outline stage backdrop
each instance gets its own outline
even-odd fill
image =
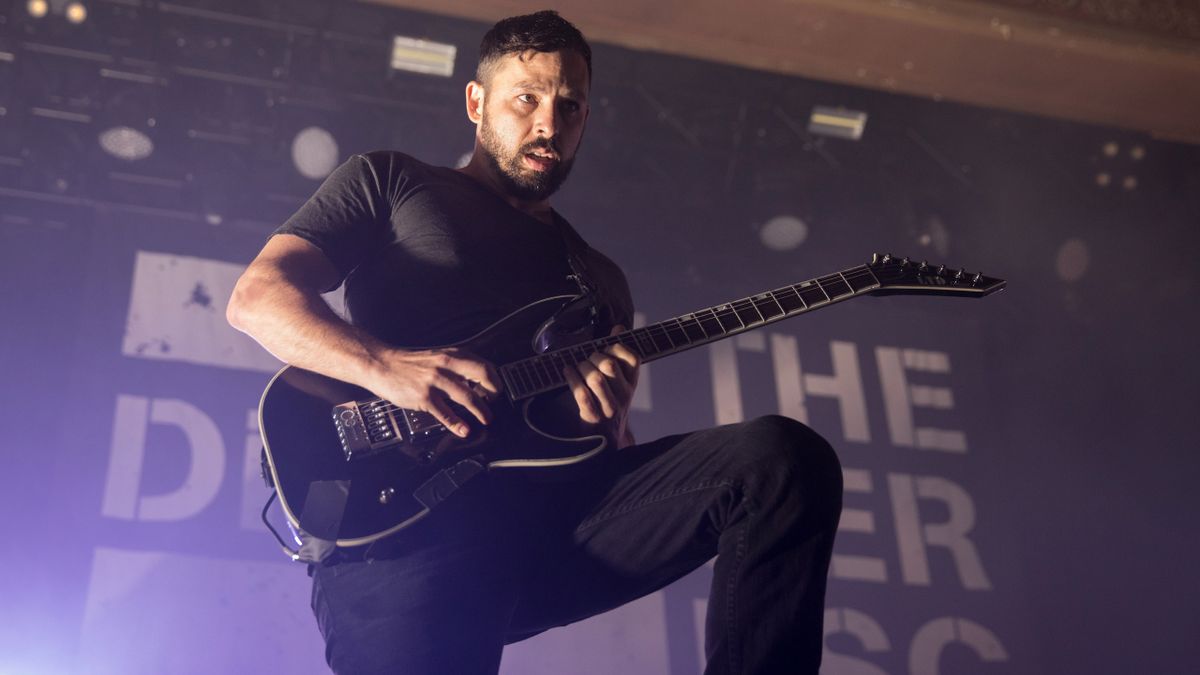
[[[1008,291],[979,301],[921,297],[861,298],[645,367],[632,421],[640,439],[777,412],[808,422],[834,443],[844,463],[846,494],[825,614],[825,674],[1182,673],[1195,665],[1199,607],[1195,430],[1200,151],[1129,133],[880,93],[597,45],[589,127],[573,177],[555,203],[583,234],[627,269],[642,321],[652,321],[864,263],[878,251],[1008,278]],[[258,519],[267,492],[258,477],[257,398],[278,363],[222,318],[233,283],[270,232],[314,190],[332,165],[355,152],[391,147],[451,167],[472,147],[461,96],[484,25],[349,3],[244,3],[189,0],[173,4],[92,3],[89,23],[72,28],[57,13],[38,21],[14,4],[0,30],[0,269],[0,364],[4,385],[0,673],[326,673],[304,568],[284,558]],[[699,674],[710,569],[702,568],[671,587],[616,611],[508,648],[505,674]],[[388,70],[390,39],[397,33],[458,46],[449,78]],[[808,125],[815,105],[866,115],[859,139],[821,135]],[[125,160],[106,153],[97,139],[114,127],[135,131],[154,144],[150,155],[125,131]]]

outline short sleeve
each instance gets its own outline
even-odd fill
[[[306,203],[273,233],[297,235],[319,248],[334,265],[343,280],[371,253],[386,243],[385,238],[390,229],[390,201],[384,193],[384,182],[380,181],[376,171],[366,157],[356,154],[334,170]]]

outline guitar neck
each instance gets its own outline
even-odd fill
[[[534,356],[502,366],[501,371],[510,399],[519,400],[565,386],[562,370],[587,359],[594,353],[619,343],[647,362],[729,337],[876,290],[882,284],[868,265],[861,265],[838,272],[675,317],[664,321]]]

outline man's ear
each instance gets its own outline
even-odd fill
[[[469,119],[474,123],[478,124],[482,118],[484,98],[485,92],[482,84],[473,80],[466,85],[465,93],[467,114]]]

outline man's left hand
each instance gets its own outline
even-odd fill
[[[604,350],[593,353],[588,359],[573,366],[564,367],[563,373],[578,406],[581,420],[588,424],[606,426],[606,435],[616,440],[619,448],[633,443],[627,428],[628,412],[637,384],[640,359],[623,345],[616,343]],[[615,326],[610,334],[614,335],[627,330],[622,326]]]

